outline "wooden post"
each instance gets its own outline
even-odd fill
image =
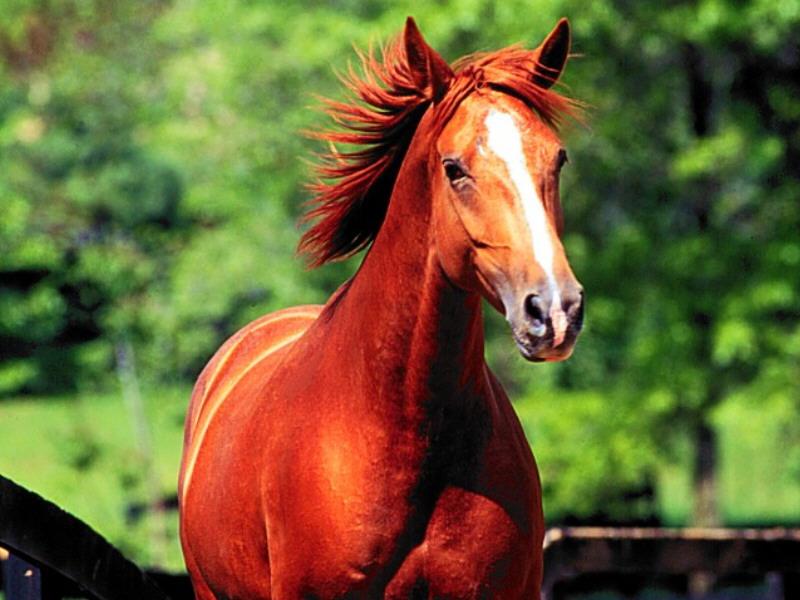
[[[130,413],[147,492],[149,552],[149,563],[160,568],[165,563],[168,535],[165,510],[161,498],[160,483],[155,463],[152,439],[136,371],[133,347],[126,338],[116,344],[117,370],[125,403]]]
[[[42,600],[41,569],[11,553],[3,563],[3,576],[6,600]]]

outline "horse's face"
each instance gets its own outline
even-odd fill
[[[562,220],[559,192],[559,175],[567,155],[556,134],[523,102],[499,91],[482,90],[465,98],[438,138],[431,161],[437,251],[444,270],[450,279],[463,288],[478,291],[508,320],[520,352],[528,360],[563,360],[571,354],[583,321],[583,292],[569,265],[560,239]]]

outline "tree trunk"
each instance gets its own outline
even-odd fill
[[[698,358],[706,368],[708,375],[708,384],[702,408],[696,418],[694,430],[693,501],[692,525],[702,527],[715,527],[720,525],[720,515],[718,506],[716,473],[717,459],[716,434],[706,421],[708,412],[717,404],[721,397],[711,356],[713,323],[713,314],[706,308],[695,313],[692,320],[699,333]],[[685,47],[684,54],[689,86],[689,104],[693,130],[697,138],[701,139],[711,134],[712,125],[713,88],[703,54],[698,47],[690,44]],[[710,206],[718,186],[713,176],[707,175],[704,181],[700,181],[693,200],[693,209],[699,234],[704,237],[711,234]],[[696,572],[690,574],[688,581],[689,596],[694,599],[706,598],[714,588],[716,576],[709,572]],[[703,289],[697,289],[698,296],[702,295]]]
[[[717,460],[716,433],[706,422],[702,421],[695,430],[695,459],[693,471],[693,479],[694,501],[692,522],[694,526],[707,527],[718,527],[721,522],[718,503],[716,470]]]

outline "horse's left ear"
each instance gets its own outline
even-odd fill
[[[534,52],[537,64],[533,78],[537,85],[544,88],[550,88],[559,78],[567,61],[570,49],[571,41],[570,24],[566,18],[562,18],[538,48]]]
[[[427,44],[412,17],[408,17],[403,35],[405,48],[409,66],[417,88],[435,102],[442,98],[447,91],[454,74],[447,62],[432,48]]]

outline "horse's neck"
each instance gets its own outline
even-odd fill
[[[399,176],[386,218],[379,234],[337,310],[337,320],[352,328],[352,343],[358,346],[365,360],[371,386],[382,397],[405,404],[405,409],[412,412],[421,406],[435,410],[438,403],[463,402],[485,386],[483,328],[479,295],[458,289],[444,275],[434,248],[429,190],[422,158],[410,155]]]

